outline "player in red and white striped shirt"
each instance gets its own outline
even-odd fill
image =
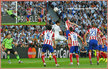
[[[69,19],[65,18],[64,21],[65,19],[66,31],[66,35],[68,40],[68,34],[70,33],[69,29],[71,26],[74,30],[76,26],[77,28],[78,26],[78,25],[69,21]]]
[[[42,60],[44,64],[45,67],[46,65],[45,61],[45,57],[44,53],[46,52],[47,48],[51,53],[52,54],[55,61],[56,66],[59,66],[59,64],[57,64],[56,54],[55,56],[54,51],[52,44],[54,43],[54,48],[55,46],[55,37],[54,39],[55,35],[52,31],[51,29],[53,28],[49,25],[46,26],[47,30],[43,32],[40,36],[41,41],[42,41],[42,38],[41,37],[44,36],[44,40],[43,43],[44,43],[42,47]]]
[[[99,60],[99,62],[103,60],[104,61],[107,62],[107,53],[106,53],[107,52],[107,46],[106,46],[106,37],[105,36],[101,36],[100,35],[98,36],[99,51],[100,52],[99,55],[101,59]],[[101,56],[103,56],[103,58],[101,58]],[[103,58],[105,58],[103,59]]]
[[[96,49],[96,54],[97,52],[96,56],[97,54],[97,65],[99,65],[99,50],[97,49],[99,49],[98,45],[97,36],[99,35],[103,35],[103,34],[99,29],[95,27],[95,24],[93,24],[93,27],[88,30],[85,34],[84,36],[85,44],[86,45],[87,45],[86,38],[87,34],[89,34],[89,56],[90,64],[92,64],[91,56],[91,52],[93,48]]]
[[[29,17],[31,16],[31,12],[32,8],[28,7],[26,11],[27,13],[26,20],[27,18],[27,23],[30,23]]]
[[[80,38],[83,44],[83,40],[77,33],[73,32],[73,30],[71,26],[70,29],[69,27],[70,33],[68,35],[68,46],[70,50],[70,61],[71,63],[69,64],[73,64],[72,57],[74,50],[75,52],[75,53],[77,61],[77,65],[79,65],[79,61],[78,48],[79,45],[78,38]]]

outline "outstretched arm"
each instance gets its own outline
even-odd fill
[[[78,25],[69,21],[67,22],[78,27]]]
[[[84,36],[84,41],[86,46],[87,45],[86,38],[86,37],[88,33],[88,31],[87,31]]]
[[[81,39],[81,40],[83,44],[83,40],[81,36],[77,36]]]

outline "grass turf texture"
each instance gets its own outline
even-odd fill
[[[92,58],[93,65],[90,65],[89,60],[89,58],[80,58],[79,60],[80,64],[78,67],[77,64],[76,58],[73,58],[73,65],[69,65],[70,61],[70,59],[68,58],[57,58],[58,62],[59,65],[60,63],[60,66],[58,67],[55,66],[55,63],[53,59],[49,60],[48,58],[45,59],[46,63],[46,67],[44,67],[42,62],[41,58],[30,59],[28,58],[23,58],[25,59],[20,59],[24,62],[20,64],[19,64],[17,59],[11,59],[11,62],[13,63],[9,64],[8,65],[8,60],[6,59],[1,59],[1,67],[4,68],[107,68],[107,63],[103,62],[99,62],[101,63],[98,65],[97,64],[96,58]]]
[[[29,23],[24,22],[20,23],[2,23],[2,25],[46,25],[46,23],[44,22],[31,22]]]

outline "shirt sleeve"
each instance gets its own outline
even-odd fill
[[[4,45],[6,40],[5,38],[2,43]]]
[[[45,32],[44,30],[41,34],[41,36],[43,36]]]
[[[101,33],[101,32],[98,28],[98,32]]]
[[[89,33],[90,32],[90,28],[89,30],[85,33]]]
[[[54,40],[55,34],[55,33],[53,33],[52,37]]]
[[[59,26],[59,31],[61,31],[60,27]]]
[[[10,41],[13,42],[13,38],[12,37]]]
[[[68,36],[69,39],[71,37],[69,33]]]

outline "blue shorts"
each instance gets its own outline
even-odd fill
[[[70,49],[70,53],[74,53],[72,52],[78,53],[78,46],[71,46]]]
[[[102,45],[99,45],[99,51],[104,51],[104,48],[102,48]]]
[[[107,46],[105,44],[103,49],[102,46],[102,45],[99,45],[99,51],[107,52]]]
[[[54,52],[54,50],[52,46],[48,44],[43,44],[42,48],[42,52],[44,52],[45,53],[47,49],[52,53]]]
[[[96,40],[90,40],[89,43],[89,50],[96,49],[94,50],[99,50],[98,43],[98,41]]]
[[[107,47],[108,46],[104,45],[104,52],[107,52]]]
[[[31,16],[29,15],[25,16],[28,18]]]
[[[66,30],[66,36],[68,40],[68,34],[71,32],[68,30]]]

